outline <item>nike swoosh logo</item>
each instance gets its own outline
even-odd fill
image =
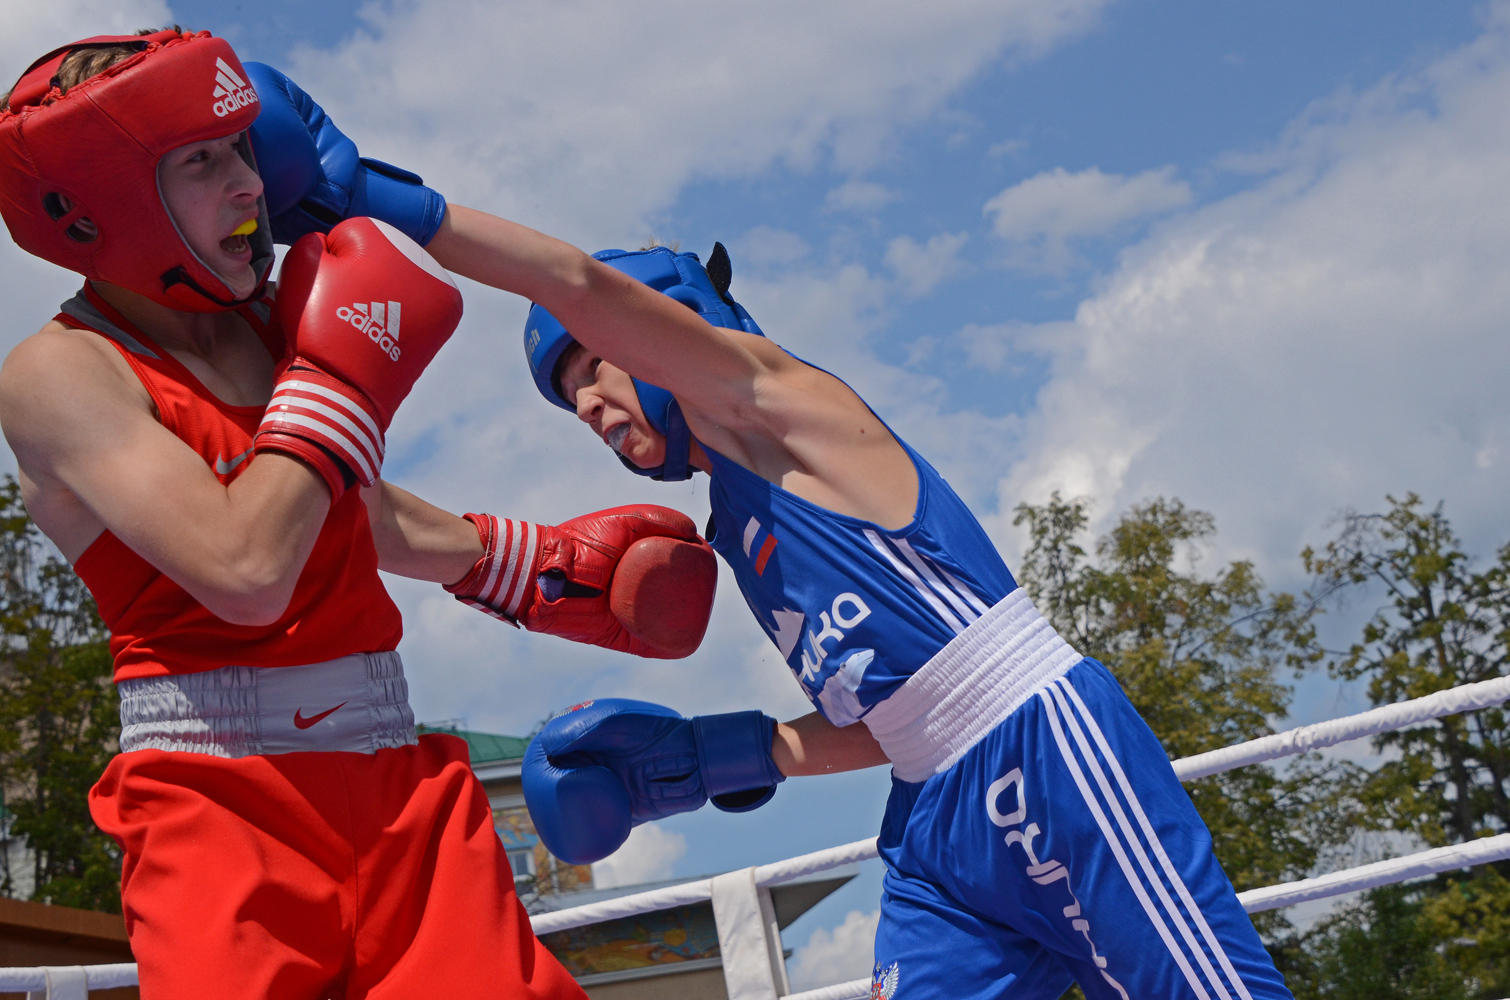
[[[302,708],[296,711],[294,718],[294,725],[301,730],[310,728],[344,706],[346,702],[342,703],[330,709],[307,718],[302,716]]]
[[[217,454],[217,459],[214,465],[215,470],[218,475],[228,475],[247,459],[251,456],[255,446],[228,461],[221,455]]]

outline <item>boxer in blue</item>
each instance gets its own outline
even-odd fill
[[[537,385],[547,399],[578,414],[635,472],[674,482],[699,469],[712,475],[710,543],[731,565],[745,598],[818,710],[786,725],[753,711],[687,719],[662,706],[620,699],[589,702],[552,721],[532,744],[524,768],[525,791],[540,833],[556,856],[579,863],[608,855],[639,822],[713,804],[731,812],[758,807],[785,777],[892,763],[894,780],[880,841],[886,865],[874,997],[1056,999],[1076,980],[1092,1000],[1175,998],[1267,1000],[1290,997],[1211,851],[1210,838],[1157,742],[1103,666],[1074,652],[1033,607],[970,512],[931,466],[893,434],[845,383],[781,351],[730,296],[728,256],[718,247],[705,269],[691,253],[607,251],[595,261],[523,227],[451,207],[432,236],[464,274],[526,295],[543,282],[569,312],[531,311],[524,342]],[[415,176],[363,159],[309,98],[277,72],[250,66],[265,109],[251,133],[276,230],[298,233],[394,203],[391,190],[407,196],[420,219],[439,215]]]
[[[732,569],[747,603],[818,711],[783,727],[756,711],[683,720],[668,708],[620,699],[593,701],[550,722],[531,747],[523,772],[527,799],[548,847],[574,861],[589,861],[613,851],[634,824],[712,802],[732,812],[768,801],[783,777],[892,762],[893,788],[880,837],[886,872],[872,996],[1057,1000],[1074,980],[1092,1000],[1286,998],[1290,996],[1212,852],[1210,837],[1156,740],[1104,666],[1075,652],[1037,612],[970,511],[932,467],[886,426],[846,384],[780,350],[730,296],[728,255],[717,245],[705,270],[696,256],[659,248],[594,256],[690,308],[675,324],[624,316],[621,329],[570,332],[537,305],[526,322],[525,347],[537,386],[546,398],[587,422],[634,472],[670,481],[709,472],[712,513],[707,538]]]

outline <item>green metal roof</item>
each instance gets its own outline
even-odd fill
[[[472,765],[502,761],[522,759],[529,741],[525,738],[505,735],[470,731],[444,725],[429,725],[421,724],[416,727],[419,733],[448,733],[464,739],[468,745]]]

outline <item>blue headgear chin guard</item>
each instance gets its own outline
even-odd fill
[[[724,245],[716,242],[705,270],[696,253],[678,253],[664,246],[635,252],[614,249],[597,252],[591,256],[690,307],[712,325],[765,336],[748,312],[727,294],[733,268]],[[666,438],[666,458],[661,466],[649,469],[638,467],[621,454],[619,459],[631,471],[663,482],[690,480],[693,470],[689,464],[691,436],[676,399],[668,390],[634,378],[636,393],[648,423]],[[564,352],[575,342],[568,331],[545,309],[533,304],[525,323],[524,348],[537,388],[547,400],[575,414],[576,408],[564,397],[555,369]]]

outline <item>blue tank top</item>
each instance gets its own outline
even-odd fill
[[[746,601],[819,711],[836,726],[850,725],[887,698],[956,635],[1018,585],[975,517],[932,466],[897,437],[913,462],[920,486],[913,522],[893,532],[865,520],[834,513],[791,494],[703,445],[712,466],[710,542],[730,565]]]

